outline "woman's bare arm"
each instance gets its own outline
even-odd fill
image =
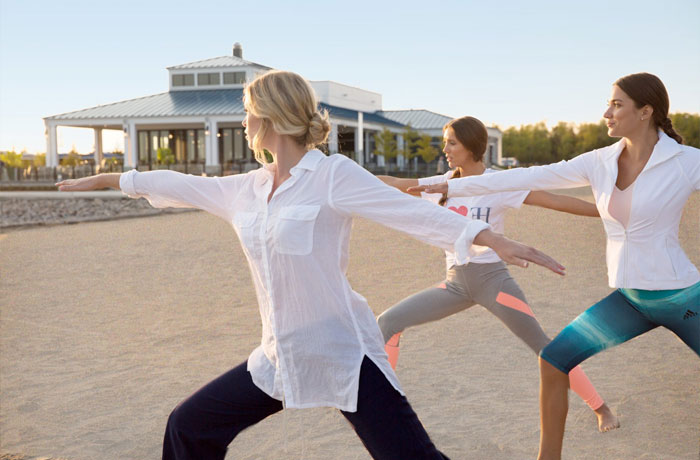
[[[544,191],[531,191],[524,201],[524,204],[532,205],[554,210],[582,216],[599,217],[599,213],[595,204],[570,196],[555,194]]]
[[[119,190],[120,186],[119,184],[121,173],[107,173],[75,179],[70,179],[59,182],[55,184],[58,188],[59,191],[86,191],[99,190],[107,188],[113,188]]]
[[[420,196],[420,192],[410,192],[407,190],[409,187],[413,187],[418,186],[418,179],[399,178],[391,176],[381,175],[377,176],[383,182],[388,185],[396,188],[403,192],[411,194],[411,195]]]

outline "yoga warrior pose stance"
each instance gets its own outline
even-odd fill
[[[426,188],[430,192],[447,192],[449,196],[475,195],[509,190],[550,189],[591,185],[607,236],[607,261],[610,286],[616,290],[584,312],[568,325],[540,352],[541,388],[540,392],[541,420],[540,459],[560,459],[568,407],[566,374],[582,361],[603,350],[631,339],[659,326],[670,329],[700,357],[700,274],[679,246],[678,231],[683,207],[692,193],[700,189],[700,150],[682,144],[682,138],[676,133],[668,116],[669,100],[665,87],[659,78],[646,72],[621,77],[613,85],[608,107],[605,113],[609,136],[623,138],[611,146],[585,153],[571,160],[549,165],[518,169],[472,178],[458,179]]]
[[[541,327],[521,290],[509,273],[504,262],[490,248],[471,246],[469,257],[457,258],[451,250],[446,251],[447,280],[437,286],[426,289],[405,299],[382,313],[377,319],[383,334],[390,362],[394,368],[398,359],[400,334],[408,327],[441,319],[464,310],[479,303],[499,319],[537,354],[550,342]],[[509,208],[519,208],[523,203],[580,215],[600,216],[594,204],[571,197],[540,191],[513,191],[470,197],[448,197],[444,195],[422,193],[422,197],[472,219],[486,221],[496,232],[503,233],[505,214]],[[494,173],[484,166],[483,157],[487,146],[488,134],[482,122],[472,117],[464,117],[448,122],[443,129],[444,151],[451,171],[445,174],[421,179],[405,179],[388,176],[378,176],[386,183],[404,191],[410,187],[440,183],[448,179]],[[580,367],[576,365],[569,374],[571,388],[596,412],[600,432],[619,427],[618,421],[604,402]]]
[[[326,156],[312,147],[325,142],[330,128],[327,113],[319,113],[315,94],[306,80],[290,72],[272,71],[255,79],[244,89],[245,129],[249,144],[264,167],[245,174],[223,177],[198,177],[165,170],[101,175],[58,183],[61,190],[89,190],[109,187],[120,188],[130,197],[145,197],[156,207],[196,207],[212,213],[233,224],[252,270],[262,321],[262,342],[243,363],[204,386],[174,409],[168,420],[163,447],[164,459],[223,459],[228,445],[240,431],[287,407],[296,408],[327,406],[341,409],[374,459],[445,459],[435,447],[405,397],[384,352],[381,333],[365,299],[352,290],[345,275],[352,217],[358,215],[407,233],[427,243],[454,251],[461,257],[473,243],[492,247],[504,260],[526,267],[528,259],[563,275],[563,267],[542,253],[492,232],[483,221],[468,221],[450,211],[409,197],[385,184],[343,155]]]

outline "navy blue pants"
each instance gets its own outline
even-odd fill
[[[176,407],[170,415],[166,429],[163,448],[163,460],[195,459],[199,460],[224,459],[227,447],[242,430],[283,409],[282,403],[266,394],[255,386],[247,369],[247,361],[239,365],[206,385]],[[374,459],[388,460],[392,459],[432,459],[443,460],[448,458],[437,450],[406,398],[396,391],[384,375],[371,360],[365,357],[361,367],[357,412],[340,411],[350,423]]]

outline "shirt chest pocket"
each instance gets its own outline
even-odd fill
[[[244,247],[252,252],[255,247],[256,235],[256,229],[258,228],[255,224],[259,213],[255,212],[242,211],[235,214],[233,221],[234,228],[235,228]]]
[[[299,205],[295,206],[289,206],[281,208],[274,230],[274,238],[276,245],[276,250],[280,253],[294,255],[307,255],[311,253],[313,247],[314,229],[317,217],[320,210],[320,205]]]

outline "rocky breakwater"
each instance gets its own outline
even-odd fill
[[[105,220],[120,218],[145,216],[165,213],[189,211],[185,209],[155,209],[144,199],[131,199],[119,192],[100,192],[78,193],[52,192],[0,192],[0,229],[14,228],[37,225],[50,225]]]

